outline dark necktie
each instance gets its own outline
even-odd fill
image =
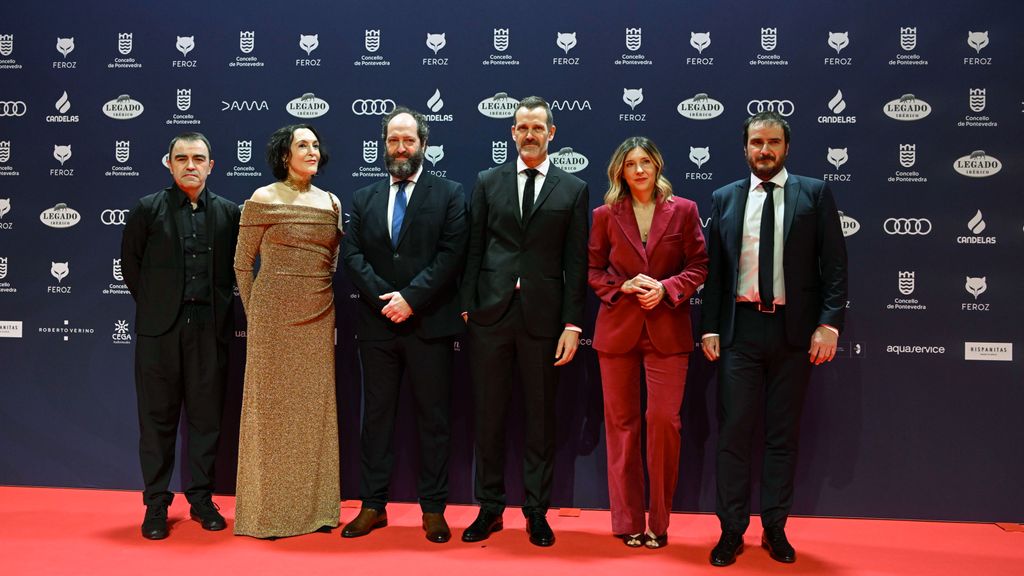
[[[535,192],[535,177],[539,174],[539,170],[531,168],[527,168],[525,172],[527,179],[524,189],[522,205],[522,219],[525,224],[533,207]]]
[[[758,263],[759,273],[758,282],[760,301],[763,306],[771,306],[774,299],[773,286],[775,213],[774,208],[773,191],[776,185],[772,182],[766,181],[761,184],[766,193],[766,197],[764,201],[760,226]]]
[[[391,229],[391,239],[394,248],[397,248],[400,232],[406,211],[407,203],[405,189],[409,181],[404,180],[399,183],[399,187],[394,201],[392,222]]]

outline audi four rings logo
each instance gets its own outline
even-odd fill
[[[752,100],[748,102],[747,110],[748,114],[753,115],[758,113],[771,111],[776,112],[785,117],[790,116],[794,111],[795,107],[793,102],[789,100]]]
[[[102,211],[101,216],[101,222],[106,225],[123,225],[125,224],[127,213],[130,211],[126,209],[107,209]]]
[[[0,117],[17,117],[24,116],[27,110],[27,106],[25,102],[21,101],[0,101]]]
[[[932,230],[932,225],[929,219],[923,218],[888,218],[884,223],[883,227],[885,232],[890,235],[928,235]]]
[[[394,101],[390,99],[358,99],[353,101],[351,108],[353,113],[357,115],[384,115],[389,113],[395,109],[396,105]]]

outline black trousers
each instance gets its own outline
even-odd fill
[[[139,335],[136,342],[135,373],[140,433],[139,453],[145,488],[143,496],[145,505],[169,505],[174,497],[168,488],[174,467],[175,447],[181,410],[184,402],[188,427],[188,442],[187,451],[191,482],[184,492],[188,501],[194,503],[210,497],[214,487],[214,472],[226,384],[228,344],[218,341],[211,306],[185,304],[172,329],[160,336],[152,337]]]
[[[360,493],[364,507],[383,510],[389,500],[389,488],[394,458],[393,439],[400,390],[404,375],[408,374],[413,396],[419,445],[418,496],[422,511],[426,513],[444,512],[448,496],[448,465],[450,449],[450,414],[453,353],[453,337],[426,340],[410,334],[389,340],[360,342],[359,351],[362,370],[363,416],[361,439],[361,474]]]
[[[517,293],[503,317],[493,325],[483,326],[469,322],[470,367],[473,382],[475,423],[475,494],[483,510],[501,514],[506,504],[504,477],[505,465],[505,442],[507,410],[512,388],[511,374],[514,365],[518,365],[525,401],[525,445],[523,463],[525,498],[523,513],[527,515],[534,511],[544,513],[549,509],[554,467],[556,422],[555,404],[559,370],[554,366],[557,338],[535,338],[527,332],[528,319],[524,318]]]
[[[760,490],[761,520],[763,527],[784,527],[792,506],[801,414],[812,365],[807,352],[810,342],[803,346],[791,346],[786,339],[784,313],[765,314],[748,307],[737,306],[734,342],[721,350],[718,399],[719,432],[717,456],[717,494],[716,511],[723,531],[745,532],[750,520],[751,450],[755,424],[763,412],[765,445]]]

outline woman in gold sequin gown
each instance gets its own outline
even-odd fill
[[[266,155],[278,181],[257,190],[244,206],[234,264],[241,299],[248,318],[246,364],[240,429],[234,534],[270,538],[296,535],[338,527],[340,498],[338,437],[336,416],[334,342],[335,314],[332,282],[340,236],[339,221],[340,205],[335,196],[312,185],[311,179],[327,160],[314,129],[309,124],[283,127],[273,134]],[[254,262],[258,254],[261,264],[254,279]]]

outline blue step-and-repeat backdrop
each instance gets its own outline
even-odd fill
[[[829,181],[839,204],[850,257],[850,302],[838,359],[815,370],[805,416],[795,512],[799,514],[977,520],[1024,521],[1024,447],[1020,423],[1024,401],[1022,362],[1024,210],[1024,78],[1023,7],[1013,0],[965,2],[701,1],[497,3],[459,2],[113,3],[59,1],[14,3],[0,9],[0,484],[141,489],[132,365],[134,309],[117,261],[124,216],[139,197],[171,183],[162,161],[170,137],[184,130],[202,130],[213,142],[212,190],[239,202],[273,178],[262,160],[267,137],[280,125],[307,120],[317,126],[334,158],[317,181],[348,204],[354,190],[384,176],[379,118],[398,103],[421,110],[432,124],[425,168],[471,187],[478,171],[515,157],[510,116],[518,99],[537,93],[552,102],[555,120],[554,163],[589,181],[593,207],[606,190],[605,166],[615,146],[628,135],[648,135],[662,147],[676,193],[695,200],[706,218],[712,190],[745,175],[740,124],[750,113],[776,109],[794,126],[789,170]],[[591,299],[581,355],[564,371],[560,394],[555,506],[607,507],[600,381],[591,342],[596,300]],[[675,509],[705,512],[714,509],[715,367],[693,354],[683,409],[683,453]],[[343,497],[358,498],[359,370],[352,334],[355,290],[341,272],[336,278],[338,394]],[[472,502],[472,418],[465,347],[459,342],[455,383],[452,502]],[[240,305],[219,469],[218,490],[233,492],[245,333]],[[393,498],[415,501],[415,447],[410,406],[403,404]],[[520,501],[519,456],[509,457],[509,490],[514,503]],[[510,451],[521,455],[521,423],[510,421]]]

